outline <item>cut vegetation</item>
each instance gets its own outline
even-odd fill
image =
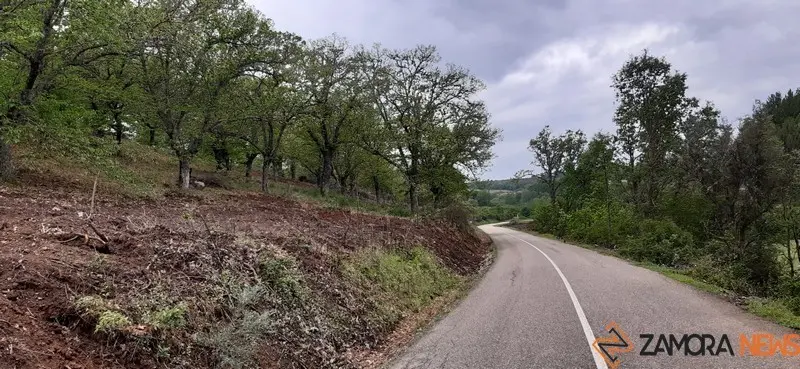
[[[0,351],[0,361],[11,367],[133,368],[374,367],[381,355],[395,329],[411,319],[416,327],[433,317],[428,308],[442,309],[441,298],[454,299],[490,254],[488,241],[435,217],[413,219],[360,213],[346,208],[335,209],[305,201],[244,191],[208,190],[191,193],[173,192],[157,199],[124,197],[99,191],[91,224],[97,231],[86,225],[91,203],[91,183],[78,179],[57,191],[35,185],[35,172],[23,171],[24,187],[0,187],[0,345],[14,349]],[[420,321],[415,314],[429,316]]]

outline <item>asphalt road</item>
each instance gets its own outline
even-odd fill
[[[590,344],[598,337],[611,337],[605,326],[614,321],[627,335],[633,351],[614,354],[620,368],[800,368],[800,356],[784,357],[779,354],[770,357],[742,356],[740,350],[740,334],[769,333],[780,339],[795,332],[751,315],[722,299],[621,260],[578,247],[497,226],[482,226],[498,247],[498,255],[494,265],[467,298],[397,359],[389,364],[389,368],[451,368],[455,369],[528,368],[612,368]],[[727,334],[735,357],[723,352],[719,355],[690,356],[682,349],[670,356],[663,352],[655,356],[639,355],[647,340],[641,334],[652,334],[656,336],[647,351],[652,352],[661,333],[674,335],[679,341],[683,334],[709,334],[714,336],[716,349],[723,334]],[[690,351],[699,351],[701,344],[695,339],[689,343]],[[787,347],[789,353],[800,351],[800,338],[796,338],[797,350]]]

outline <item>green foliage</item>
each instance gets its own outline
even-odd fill
[[[83,296],[77,299],[73,302],[74,306],[82,313],[94,318],[100,317],[101,313],[111,308],[110,302],[99,296],[89,295],[91,296]]]
[[[131,325],[130,319],[121,313],[116,311],[107,310],[102,312],[101,312],[97,319],[97,323],[95,327],[95,333],[116,333]]]
[[[793,313],[791,308],[783,301],[779,300],[762,299],[758,298],[754,298],[747,301],[747,310],[759,316],[770,319],[791,328],[800,329],[800,313],[796,312]]]
[[[648,261],[659,265],[674,266],[686,265],[688,261],[692,259],[696,252],[693,238],[690,233],[686,232],[670,221],[647,219],[640,223],[638,232],[626,239],[619,251],[622,255],[638,261]]]
[[[422,247],[417,247],[410,250],[399,250],[389,251],[374,249],[361,251],[342,264],[342,271],[346,278],[368,290],[378,306],[380,319],[390,326],[406,315],[417,311],[428,304],[435,298],[453,290],[462,283],[461,279],[451,271],[439,263],[434,255]]]
[[[265,283],[278,292],[278,295],[284,297],[287,301],[291,301],[295,299],[304,299],[307,293],[301,273],[298,271],[295,260],[288,257],[275,258],[269,257],[263,259],[259,265],[259,275]]]
[[[566,234],[566,214],[551,202],[545,200],[541,200],[533,203],[531,211],[532,222],[530,226],[538,232],[552,234],[559,237],[564,237]]]
[[[145,321],[157,330],[167,330],[180,328],[186,325],[186,317],[188,313],[186,304],[180,304],[173,307],[164,308],[156,311],[146,317]]]
[[[406,179],[411,212],[418,212],[420,186],[427,185],[436,206],[454,194],[466,192],[464,171],[475,172],[486,165],[492,157],[491,148],[499,136],[499,131],[489,125],[489,116],[485,104],[476,98],[477,94],[485,88],[484,84],[466,69],[453,65],[442,65],[440,55],[434,46],[422,45],[410,50],[388,50],[377,46],[371,50],[363,50],[357,55],[367,87],[365,91],[366,102],[374,105],[377,111],[372,114],[382,124],[373,124],[365,138],[371,151],[385,160],[403,174]],[[418,91],[439,91],[435,93],[419,94]]]
[[[646,263],[641,265],[641,266],[660,273],[672,279],[692,286],[702,291],[719,295],[723,295],[727,293],[727,291],[718,285],[709,283],[699,279],[680,269],[673,268],[652,264]]]
[[[541,184],[540,179],[533,177],[521,178],[517,178],[500,180],[494,180],[474,181],[469,183],[469,187],[474,190],[482,190],[489,191],[494,190],[517,191],[521,191]],[[546,194],[546,188],[542,188],[539,192],[542,194]]]
[[[601,245],[608,247],[614,247],[623,244],[627,236],[637,234],[637,218],[631,208],[617,203],[607,205],[594,204],[575,211],[567,215],[565,237],[585,243]]]
[[[564,134],[557,136],[553,136],[549,125],[543,128],[536,137],[530,140],[528,149],[533,153],[534,159],[533,163],[543,171],[538,177],[541,181],[547,185],[550,201],[555,204],[559,188],[563,182],[563,175],[569,170],[574,168],[583,149],[586,143],[585,137],[582,131],[577,131],[567,130]],[[522,171],[518,176],[529,174],[529,171]]]
[[[800,91],[773,94],[764,102],[757,102],[752,115],[742,119],[736,135],[713,104],[687,95],[687,75],[675,71],[666,59],[653,56],[646,49],[642,54],[631,57],[614,76],[613,86],[618,103],[614,118],[617,128],[615,136],[597,134],[585,150],[578,146],[571,155],[559,153],[560,141],[546,128],[530,142],[542,173],[539,178],[549,186],[550,202],[534,201],[530,207],[531,227],[537,231],[584,243],[598,244],[617,249],[620,255],[651,265],[680,268],[681,278],[718,287],[738,294],[768,297],[787,307],[770,311],[793,310],[800,302],[800,292],[792,287],[800,271],[800,219],[795,212],[800,196],[797,178],[800,149]],[[483,202],[498,201],[481,194]]]

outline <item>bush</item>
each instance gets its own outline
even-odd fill
[[[636,234],[637,230],[636,219],[632,210],[627,207],[615,204],[608,208],[604,205],[596,205],[583,208],[576,211],[570,214],[566,217],[566,237],[578,241],[586,243],[615,247],[623,242],[629,236]]]
[[[344,276],[353,283],[359,284],[368,291],[378,308],[378,320],[390,325],[396,322],[404,316],[417,311],[434,299],[457,287],[461,282],[458,276],[440,264],[434,255],[422,247],[417,247],[411,250],[363,250],[342,265]]]
[[[130,319],[121,313],[116,311],[106,310],[99,315],[97,323],[95,327],[95,333],[103,332],[104,333],[115,333],[131,325]]]
[[[147,316],[146,321],[156,329],[161,330],[175,329],[183,327],[186,323],[187,307],[183,304],[176,305],[178,306],[161,309]]]
[[[536,201],[532,207],[532,217],[533,221],[531,226],[536,232],[547,233],[562,237],[566,234],[566,215],[554,205],[545,201]]]
[[[692,235],[680,228],[671,221],[646,219],[641,223],[638,235],[629,237],[620,249],[622,255],[638,261],[648,262],[668,266],[685,266],[696,254],[695,246]]]
[[[779,294],[785,298],[785,304],[789,310],[791,310],[795,315],[800,316],[800,279],[793,278],[784,280],[780,287]]]
[[[395,205],[391,207],[390,207],[388,211],[388,214],[392,216],[403,217],[410,217],[413,215],[408,207],[403,205]]]
[[[259,274],[262,279],[275,290],[282,299],[287,300],[304,300],[307,294],[307,292],[302,275],[297,268],[295,260],[286,256],[285,258],[266,258],[262,260],[259,266]]]
[[[229,324],[221,327],[210,334],[198,336],[198,342],[211,348],[218,359],[219,368],[250,368],[255,367],[260,341],[275,330],[275,322],[272,311],[259,312],[251,310],[240,311],[240,316]]]
[[[442,220],[455,226],[465,232],[470,230],[470,220],[473,215],[473,210],[466,204],[455,202],[437,211],[434,217]]]

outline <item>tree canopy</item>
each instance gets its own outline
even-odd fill
[[[309,177],[324,195],[333,187],[356,196],[361,188],[373,189],[375,201],[397,192],[416,213],[421,197],[426,205],[442,206],[466,198],[466,180],[473,178],[492,160],[491,149],[500,132],[491,126],[485,105],[476,97],[485,85],[465,68],[444,63],[434,46],[421,46],[405,50],[368,49],[336,35],[317,40],[305,40],[292,33],[276,29],[272,21],[242,0],[99,0],[8,0],[0,5],[0,176],[11,179],[15,173],[12,145],[34,140],[87,157],[100,157],[100,151],[85,155],[87,148],[132,140],[169,149],[176,160],[176,184],[185,189],[193,186],[192,168],[198,157],[213,156],[220,171],[242,164],[248,177],[259,160],[263,192],[268,190],[271,176]],[[393,177],[405,183],[402,190]]]

